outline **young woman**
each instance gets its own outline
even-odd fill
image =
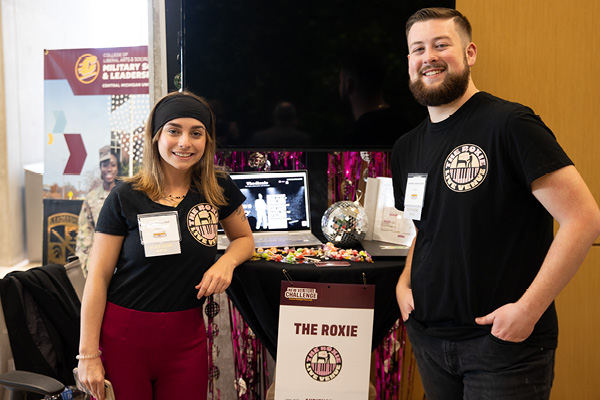
[[[155,105],[146,124],[143,171],[115,188],[106,200],[99,217],[89,265],[89,271],[82,303],[79,375],[81,381],[97,399],[104,400],[104,378],[112,381],[116,399],[206,399],[208,380],[208,360],[206,336],[201,306],[206,296],[224,292],[231,282],[234,268],[251,257],[254,247],[251,230],[242,207],[244,196],[224,173],[214,170],[215,139],[214,116],[205,100],[188,92],[175,92],[166,96]],[[222,226],[231,242],[225,253],[215,263],[217,226],[219,222]]]

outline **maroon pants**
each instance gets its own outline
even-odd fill
[[[101,331],[100,346],[107,379],[112,382],[116,399],[123,400],[129,399],[144,400],[193,399],[205,400],[207,396],[208,378],[208,360],[206,331],[201,307],[183,311],[163,313],[143,312],[123,308],[111,303],[107,304]]]

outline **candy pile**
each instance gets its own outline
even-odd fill
[[[324,260],[343,260],[359,262],[373,262],[372,258],[365,250],[341,249],[336,247],[329,242],[324,244],[319,248],[290,248],[286,247],[281,249],[273,247],[268,249],[256,248],[252,259],[257,260],[264,259],[270,261],[275,261],[293,264],[312,263]]]

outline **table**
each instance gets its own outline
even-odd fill
[[[287,279],[283,272],[284,268],[292,281],[299,281],[329,283],[342,283],[363,284],[363,272],[367,284],[376,284],[372,349],[376,348],[400,316],[395,294],[396,284],[405,264],[405,257],[392,260],[377,260],[373,263],[359,262],[350,262],[351,266],[333,267],[317,267],[311,264],[289,264],[267,260],[247,261],[235,269],[232,282],[227,292],[231,300],[248,325],[276,361],[281,281]]]

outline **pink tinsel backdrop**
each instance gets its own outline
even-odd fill
[[[258,339],[246,324],[229,300],[228,305],[229,319],[228,324],[231,331],[231,339],[233,346],[233,361],[235,370],[234,384],[238,400],[258,400],[263,399],[270,384],[267,361],[270,357]],[[328,154],[327,174],[328,178],[328,204],[343,200],[357,200],[358,191],[364,192],[365,182],[368,177],[390,177],[390,152],[336,152]],[[373,353],[376,371],[375,382],[378,400],[392,400],[409,398],[412,390],[412,376],[415,366],[414,356],[406,347],[406,330],[399,320]],[[285,170],[310,169],[305,152],[269,152],[223,151],[216,154],[215,163],[228,171]],[[209,386],[209,398],[213,400],[221,400],[221,392],[217,384],[220,375],[219,360],[220,350],[215,341],[219,334],[219,326],[215,317],[219,314],[219,303],[210,298],[205,307],[208,320],[209,358],[209,372],[211,380]]]

